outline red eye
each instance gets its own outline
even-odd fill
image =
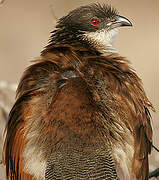
[[[92,25],[96,26],[99,22],[97,19],[92,19],[91,21]]]

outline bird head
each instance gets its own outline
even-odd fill
[[[72,11],[66,16],[62,17],[59,21],[56,27],[59,30],[53,31],[57,33],[57,37],[56,38],[60,41],[61,41],[69,43],[75,42],[73,43],[79,42],[79,41],[88,45],[95,48],[96,50],[101,51],[112,51],[114,50],[113,45],[113,41],[119,29],[119,27],[128,26],[132,26],[132,24],[128,19],[124,17],[119,15],[116,10],[109,5],[108,5],[96,3],[94,4],[89,5],[85,6],[82,6]]]

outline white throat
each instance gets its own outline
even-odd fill
[[[117,53],[117,51],[114,47],[113,44],[115,36],[118,34],[119,30],[119,28],[115,28],[109,31],[105,30],[101,30],[94,32],[89,32],[84,34],[83,37],[83,38],[91,43],[96,49],[102,53],[108,53],[106,52],[113,53]]]

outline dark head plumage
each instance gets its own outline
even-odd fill
[[[107,21],[107,22],[112,20],[117,15],[117,11],[109,5],[102,5],[98,3],[89,5],[85,6],[82,6],[70,12],[68,15],[61,18],[58,23],[57,28],[60,28],[64,26],[68,28],[69,28],[70,31],[76,31],[80,33],[82,30],[82,32],[87,31],[95,31],[101,28],[102,28],[102,26],[103,22]],[[94,26],[92,23],[92,19],[97,19],[99,22],[97,26]]]
[[[94,4],[83,6],[82,6],[72,11],[67,15],[61,18],[58,22],[56,26],[56,28],[52,33],[52,34],[49,46],[50,46],[54,44],[64,44],[77,45],[81,44],[84,46],[97,48],[93,45],[98,43],[98,46],[101,46],[101,43],[104,34],[107,36],[108,33],[113,29],[115,29],[121,26],[128,26],[132,25],[130,21],[127,19],[121,16],[119,16],[117,10],[115,9],[110,5],[96,3],[92,3]],[[102,31],[106,32],[100,37],[98,36]],[[99,39],[90,38],[91,36],[96,37],[97,35]],[[108,35],[113,37],[114,33]],[[88,34],[90,33],[95,33],[97,34]],[[104,38],[107,39],[107,37]],[[100,42],[97,41],[99,40]]]

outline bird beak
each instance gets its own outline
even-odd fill
[[[125,26],[132,26],[132,23],[126,18],[122,16],[118,15],[116,15],[115,21],[109,23],[106,25],[110,27],[110,29],[112,29]]]
[[[116,17],[116,22],[115,23],[119,26],[117,27],[126,26],[132,26],[132,23],[126,18],[122,16],[118,15]]]

